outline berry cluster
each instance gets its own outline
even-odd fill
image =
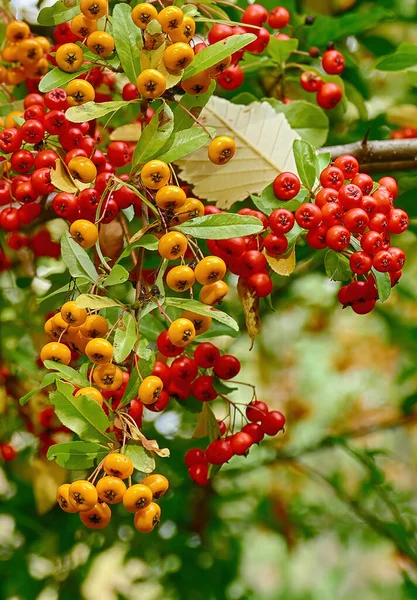
[[[12,86],[17,85],[26,80],[39,81],[41,77],[47,73],[49,64],[48,57],[51,47],[49,40],[45,37],[41,36],[35,36],[31,31],[30,27],[26,22],[15,20],[8,24],[6,28],[6,44],[1,52],[1,56],[3,64],[0,65],[0,83]]]
[[[342,98],[343,92],[340,86],[333,82],[324,82],[322,78],[318,72],[311,70],[304,70],[300,77],[300,84],[303,89],[310,93],[316,93],[316,99],[319,106],[326,110],[330,110],[338,105]],[[321,64],[324,71],[330,75],[340,75],[343,71],[345,67],[345,60],[343,54],[334,48],[331,42],[330,47],[325,51],[321,57]],[[319,50],[316,48],[310,48],[310,56],[319,57]]]
[[[185,455],[185,463],[188,468],[189,476],[199,485],[203,486],[209,484],[209,465],[221,466],[226,463],[234,456],[247,455],[252,445],[260,443],[265,435],[274,436],[284,429],[285,423],[285,416],[280,411],[269,411],[268,407],[263,401],[254,400],[246,407],[246,418],[248,423],[244,425],[240,431],[216,439],[209,444],[205,451],[198,448],[192,448]],[[220,437],[227,433],[226,424],[222,420],[219,424]]]
[[[134,526],[140,533],[150,533],[160,523],[161,510],[159,505],[155,501],[162,497],[168,489],[169,483],[164,475],[154,474],[148,476],[140,483],[126,486],[123,480],[130,479],[135,469],[129,457],[117,452],[108,455],[90,478],[94,481],[103,469],[105,474],[95,485],[88,480],[77,480],[70,484],[62,484],[57,491],[57,501],[61,509],[68,513],[79,513],[82,523],[88,528],[97,530],[106,527],[111,519],[111,510],[109,505],[117,504],[121,502],[127,511],[134,514]]]

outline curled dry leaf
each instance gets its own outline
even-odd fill
[[[111,263],[117,259],[123,250],[124,246],[124,241],[122,225],[119,220],[115,219],[109,223],[101,225],[99,234],[100,246],[104,256],[108,257]]]
[[[259,298],[256,295],[249,287],[246,279],[239,278],[237,286],[238,293],[243,307],[248,334],[251,340],[251,345],[250,349],[252,349],[254,344],[255,339],[260,330]]]
[[[51,169],[51,183],[59,190],[63,192],[72,193],[78,193],[78,188],[69,173],[68,170],[62,160],[58,158],[55,162],[55,168]]]
[[[176,162],[181,170],[181,178],[193,185],[196,196],[215,203],[221,208],[227,209],[236,202],[244,200],[251,194],[260,194],[268,184],[272,182],[279,172],[286,171],[297,172],[292,149],[294,140],[299,138],[298,134],[291,128],[284,114],[278,114],[268,102],[254,102],[246,106],[232,103],[224,98],[212,97],[201,114],[200,119],[206,126],[215,127],[218,136],[224,135],[232,137],[236,143],[236,153],[232,160],[220,167],[209,162],[206,146]]]
[[[141,125],[133,123],[133,124],[122,125],[114,130],[110,135],[110,140],[114,141],[137,142],[141,135]]]
[[[264,252],[266,258],[269,264],[273,271],[282,276],[288,276],[292,274],[295,269],[296,263],[295,247],[293,247],[289,253],[278,258],[273,257]]]
[[[139,441],[145,449],[156,454],[161,457],[165,458],[170,456],[170,452],[168,448],[160,449],[158,444],[156,440],[150,440],[144,436],[137,426],[133,423],[130,419],[123,422],[119,417],[116,417],[114,421],[115,426],[123,430],[124,423],[127,423],[130,433],[130,437],[134,440]]]

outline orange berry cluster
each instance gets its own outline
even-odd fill
[[[87,480],[78,480],[70,484],[62,484],[57,491],[57,501],[61,509],[68,513],[79,513],[82,524],[91,529],[102,529],[107,526],[111,519],[111,512],[110,505],[122,502],[128,512],[134,513],[134,525],[137,530],[143,533],[150,533],[160,522],[161,508],[155,501],[162,497],[168,489],[170,483],[163,475],[153,474],[146,477],[141,483],[131,485],[127,487],[123,480],[131,478],[134,468],[132,461],[126,456],[120,453],[111,453],[104,460],[102,466],[105,474],[95,485]]]

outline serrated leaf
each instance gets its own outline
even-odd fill
[[[251,199],[259,210],[263,212],[268,216],[275,210],[279,208],[285,208],[288,210],[293,211],[297,209],[302,203],[306,201],[308,194],[308,190],[305,188],[301,188],[300,191],[294,199],[287,201],[281,201],[277,199],[274,193],[272,183],[264,189],[261,196],[251,195]]]
[[[129,458],[130,458],[135,468],[139,471],[147,474],[152,473],[155,469],[155,459],[145,450],[143,446],[128,444],[125,448],[124,454]]]
[[[324,110],[310,102],[302,100],[295,100],[287,104],[280,102],[274,98],[265,99],[274,109],[278,113],[284,114],[291,128],[297,132],[302,140],[309,142],[315,147],[319,147],[326,143],[329,130],[329,120]]]
[[[90,63],[84,62],[78,71],[73,73],[67,73],[63,71],[57,67],[54,68],[43,76],[39,84],[39,92],[45,93],[52,90],[57,87],[65,88],[69,82],[90,70],[91,70],[92,66]]]
[[[298,38],[292,38],[288,40],[279,40],[273,36],[271,36],[267,48],[267,52],[271,58],[279,64],[284,63],[289,57],[298,47]]]
[[[123,328],[118,327],[115,332],[113,345],[114,347],[114,361],[117,363],[122,363],[128,356],[133,349],[136,342],[137,337],[136,322],[131,313],[127,313],[122,317]]]
[[[125,282],[129,279],[129,274],[127,270],[122,266],[116,263],[112,268],[104,283],[105,286],[111,286],[118,285]]]
[[[195,218],[189,220],[182,224],[172,228],[183,233],[199,239],[227,239],[260,233],[263,228],[263,224],[256,217],[224,213],[218,213]]]
[[[71,193],[77,193],[78,189],[65,166],[59,157],[55,162],[55,167],[51,169],[50,174],[51,183],[59,190],[64,192]]]
[[[174,121],[174,131],[175,133],[191,127],[196,122],[187,111],[191,112],[193,116],[197,118],[200,116],[201,112],[213,94],[216,88],[216,83],[214,79],[210,85],[209,89],[204,93],[196,96],[196,95],[185,93],[178,103],[173,107]]]
[[[250,349],[252,349],[256,337],[260,330],[259,298],[254,291],[249,286],[247,280],[243,278],[238,278],[237,289],[244,313],[247,331],[251,341],[251,345]]]
[[[140,124],[134,123],[130,124],[122,125],[114,130],[110,134],[110,140],[114,141],[137,142],[140,138],[142,129]]]
[[[165,305],[184,310],[188,310],[204,316],[208,316],[223,323],[224,324],[237,331],[239,330],[238,324],[230,315],[211,306],[199,302],[195,300],[171,297],[165,297]]]
[[[94,442],[107,442],[113,440],[105,433],[110,424],[108,419],[100,405],[92,399],[86,396],[76,398],[73,394],[74,388],[71,384],[57,381],[57,391],[50,394],[51,401],[54,405],[56,414],[60,421],[67,427],[76,433],[82,440]]]
[[[109,452],[109,448],[97,443],[81,441],[73,441],[64,443],[56,444],[48,448],[47,457],[50,460],[55,460],[57,464],[64,468],[72,470],[77,470],[88,469],[97,465],[100,461],[104,459]]]
[[[295,140],[294,142],[293,149],[298,175],[301,181],[307,188],[312,189],[319,171],[317,155],[313,146],[309,143],[303,140]]]
[[[206,149],[202,148],[186,158],[177,161],[183,179],[194,186],[194,192],[197,197],[204,198],[211,202],[216,202],[219,207],[228,208],[238,201],[244,200],[251,194],[260,194],[269,183],[282,171],[295,171],[295,164],[292,148],[293,141],[299,137],[290,127],[284,115],[278,114],[267,102],[257,102],[247,106],[234,104],[222,98],[212,97],[200,116],[200,120],[207,126],[215,127],[217,135],[231,136],[236,141],[236,153],[232,160],[220,167],[208,161]]]
[[[266,258],[269,265],[274,272],[282,276],[289,276],[295,271],[296,261],[295,248],[292,246],[291,250],[284,255],[277,257],[273,257],[264,252]]]
[[[47,6],[40,11],[38,15],[38,23],[43,26],[54,26],[69,21],[78,14],[81,12],[79,7],[80,1],[76,0],[70,4],[62,0],[59,0],[51,6]]]
[[[208,128],[208,132],[196,124],[194,127],[173,134],[169,141],[161,150],[158,159],[163,161],[169,163],[179,160],[195,152],[207,144],[210,139],[210,134],[215,136],[215,132],[214,128]]]
[[[225,39],[210,45],[205,48],[196,55],[191,63],[184,72],[184,80],[188,79],[216,64],[244,47],[256,39],[255,35],[250,33],[231,36]]]
[[[131,83],[136,84],[136,80],[140,72],[140,65],[138,57],[143,46],[142,32],[134,23],[131,16],[132,9],[128,4],[118,3],[113,7],[112,24],[112,34],[115,41],[116,51],[124,71]]]
[[[93,264],[85,250],[73,240],[69,232],[65,232],[61,239],[61,253],[62,259],[68,268],[71,276],[76,278],[80,277],[85,278],[94,283],[98,280],[98,274]]]
[[[115,113],[121,109],[125,109],[130,104],[137,103],[140,101],[136,100],[127,101],[121,100],[123,101],[114,101],[99,103],[93,101],[87,102],[79,106],[70,107],[65,113],[68,120],[77,123],[82,123],[103,117],[111,113]]]
[[[91,294],[82,294],[77,297],[75,301],[77,306],[81,308],[87,308],[93,310],[98,310],[106,308],[117,307],[122,308],[123,306],[121,303],[108,297]]]
[[[161,105],[153,116],[150,122],[145,128],[136,146],[132,159],[132,170],[139,164],[143,164],[157,156],[159,151],[166,143],[172,133],[174,123],[172,110],[164,100]]]
[[[342,282],[351,280],[352,274],[350,267],[349,259],[340,253],[329,249],[326,254],[324,258],[324,263],[326,275],[332,280]]]
[[[85,387],[90,385],[88,379],[76,370],[66,365],[62,365],[53,361],[48,360],[44,362],[44,366],[48,369],[55,371],[61,375],[61,378],[70,382],[79,387]]]

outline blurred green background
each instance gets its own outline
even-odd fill
[[[36,300],[47,278],[57,287],[67,280],[60,262],[48,258],[38,261],[35,285],[23,254],[17,258],[14,270],[0,273],[0,338],[2,359],[13,375],[0,389],[0,440],[11,440],[19,450],[18,459],[0,468],[0,598],[7,600],[250,600],[401,600],[417,598],[417,413],[413,412],[417,399],[417,246],[417,176],[415,172],[389,173],[399,178],[401,194],[396,204],[409,210],[412,226],[398,244],[407,251],[407,264],[399,286],[394,289],[389,300],[365,317],[341,309],[335,298],[340,285],[327,279],[320,256],[314,258],[302,244],[297,250],[297,269],[290,278],[274,276],[273,312],[266,302],[262,304],[262,330],[252,351],[245,332],[234,339],[222,337],[219,342],[243,361],[240,380],[257,384],[259,397],[286,414],[288,424],[285,434],[252,450],[248,458],[234,458],[206,488],[198,488],[189,480],[182,456],[195,443],[189,439],[198,417],[173,402],[162,415],[146,414],[146,433],[171,449],[171,460],[158,462],[158,468],[172,481],[170,490],[161,503],[163,519],[160,528],[151,535],[139,535],[133,528],[132,519],[116,507],[110,526],[104,532],[91,532],[80,527],[78,516],[65,514],[51,504],[56,488],[66,475],[39,454],[39,438],[23,430],[23,421],[32,420],[48,399],[40,393],[22,415],[16,400],[40,377],[36,359],[45,313],[57,306],[55,297],[38,307]],[[299,14],[322,14],[307,32],[302,25],[300,35],[312,42],[332,30],[337,47],[346,54],[348,67],[343,76],[349,101],[346,112],[332,111],[328,145],[360,140],[369,131],[370,139],[388,139],[397,128],[417,126],[415,76],[402,72],[380,72],[371,68],[376,58],[393,52],[401,41],[417,42],[417,1],[411,0],[368,2],[349,0],[312,0],[308,2],[281,2]],[[249,73],[243,89],[262,97],[265,80],[256,73]],[[231,294],[223,307],[244,326],[238,297]],[[241,387],[231,398],[244,402],[250,398]],[[299,89],[289,79],[289,97],[301,97]],[[49,224],[53,237],[60,239],[57,222]],[[266,0],[265,5],[271,9],[276,3]]]

